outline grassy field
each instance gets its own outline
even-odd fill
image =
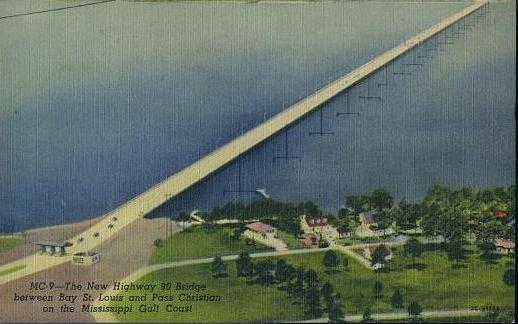
[[[7,275],[7,274],[15,272],[25,268],[27,266],[25,265],[17,265],[19,266],[15,266],[2,271],[0,271],[0,276]]]
[[[17,236],[9,237],[11,236],[7,236],[5,237],[0,237],[0,253],[7,250],[11,249],[23,243],[24,242],[23,238]]]
[[[211,275],[210,264],[164,269],[150,274],[142,278],[138,282],[152,283],[173,282],[173,286],[177,282],[194,282],[208,285],[206,294],[221,295],[221,302],[203,302],[193,303],[193,313],[166,313],[165,308],[166,303],[159,303],[161,310],[156,313],[141,313],[137,311],[116,317],[123,321],[186,321],[191,322],[254,321],[259,319],[263,321],[273,321],[281,319],[302,319],[303,315],[300,305],[293,305],[291,300],[286,297],[286,293],[274,287],[261,287],[247,283],[247,279],[235,276],[235,262],[228,262],[229,277],[214,279]],[[171,304],[180,306],[186,304],[175,300]],[[170,295],[177,295],[177,291],[172,291]],[[166,291],[158,294],[169,295]],[[135,308],[141,303],[133,303]],[[121,302],[115,304],[129,305]],[[125,294],[126,297],[132,294]],[[148,295],[148,300],[152,296]]]
[[[389,299],[396,288],[400,289],[406,306],[412,300],[418,301],[425,311],[438,310],[467,309],[473,306],[492,305],[512,309],[514,304],[514,287],[505,285],[502,280],[502,275],[511,259],[507,255],[492,263],[483,262],[468,247],[468,257],[457,267],[447,257],[445,252],[437,248],[426,252],[416,262],[420,271],[411,267],[411,259],[402,255],[400,249],[395,250],[395,255],[388,270],[382,273],[376,273],[363,267],[351,259],[347,270],[342,269],[336,274],[327,274],[322,264],[323,253],[319,252],[310,254],[281,257],[290,263],[314,269],[318,272],[322,282],[329,281],[341,295],[346,315],[361,314],[368,307],[372,313],[395,312],[403,312],[407,309],[392,309]],[[166,313],[164,309],[157,313],[129,313],[124,316],[120,315],[121,320],[144,320],[214,321],[251,320],[265,321],[272,320],[297,320],[303,318],[302,306],[290,299],[285,292],[275,287],[264,287],[254,284],[249,284],[246,279],[235,276],[235,262],[228,262],[229,277],[216,279],[211,277],[210,264],[174,268],[158,271],[140,279],[139,282],[147,283],[176,282],[194,282],[207,284],[208,289],[207,293],[222,296],[222,302],[204,303],[194,303],[193,313]],[[376,280],[382,281],[384,285],[383,294],[379,299],[373,296],[373,285]]]
[[[291,249],[300,249],[304,248],[304,245],[296,238],[292,234],[278,230],[277,232],[278,238],[285,242],[288,248]]]
[[[244,251],[253,252],[271,250],[271,248],[263,246],[257,243],[256,245],[247,245],[243,239],[236,241],[231,238],[232,228],[227,228],[219,227],[212,231],[207,231],[199,226],[195,226],[184,232],[176,234],[164,240],[163,245],[155,250],[151,256],[149,262],[151,264],[170,262],[188,259],[194,259],[222,255],[228,255],[237,254]]]

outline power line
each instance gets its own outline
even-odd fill
[[[91,3],[87,3],[78,5],[63,7],[44,10],[25,13],[16,14],[4,16],[0,16],[0,19],[4,19],[33,15],[43,13],[53,12],[54,11],[58,11],[82,7],[94,5],[117,1],[115,0],[102,0],[104,1],[99,1]]]

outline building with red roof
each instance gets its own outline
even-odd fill
[[[498,253],[499,252],[512,252],[515,248],[515,244],[514,240],[510,239],[499,238],[494,240],[494,245]]]

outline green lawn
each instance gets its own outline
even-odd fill
[[[0,271],[0,276],[7,275],[7,274],[15,272],[25,268],[27,266],[25,265],[17,265],[19,266],[15,266],[2,271]]]
[[[137,282],[154,283],[159,284],[163,282],[189,282],[207,284],[206,294],[221,295],[221,302],[203,302],[193,303],[193,313],[169,313],[165,311],[166,302],[159,302],[161,309],[156,313],[142,313],[137,311],[117,316],[120,321],[140,321],[144,322],[155,321],[172,321],[203,322],[254,321],[259,319],[263,321],[275,321],[281,319],[302,319],[302,310],[300,305],[293,305],[291,300],[286,297],[286,293],[273,286],[269,287],[263,287],[247,284],[247,279],[237,277],[235,273],[235,262],[228,262],[229,277],[214,279],[211,275],[211,265],[207,264],[166,269],[154,272],[138,280]],[[187,302],[182,303],[176,300],[170,303],[178,306],[191,304]],[[175,290],[169,293],[176,299],[178,294]],[[126,299],[129,295],[139,295],[138,292],[125,294]],[[158,291],[162,295],[169,295],[167,291]],[[133,302],[134,308],[139,306],[141,302]],[[147,294],[147,300],[151,299],[151,294]],[[127,305],[132,302],[119,303]]]
[[[416,263],[423,264],[423,270],[418,270],[411,268],[411,258],[403,256],[400,248],[394,251],[395,255],[391,261],[387,272],[377,273],[366,269],[350,258],[349,271],[331,275],[325,274],[321,262],[323,256],[316,254],[309,254],[302,257],[298,256],[284,257],[290,262],[313,268],[319,272],[324,281],[329,280],[342,295],[347,313],[352,314],[362,313],[368,306],[373,312],[388,312],[393,311],[390,304],[390,298],[395,289],[399,288],[404,297],[405,303],[412,300],[416,300],[422,305],[424,310],[433,310],[467,308],[471,306],[480,306],[489,304],[510,307],[514,306],[514,287],[506,286],[502,280],[502,275],[507,268],[507,264],[511,259],[507,257],[503,257],[494,264],[482,262],[476,254],[469,254],[460,267],[454,267],[447,257],[445,252],[438,250],[428,251],[423,254],[422,258],[416,259]],[[378,300],[373,297],[373,285],[376,280],[382,281],[384,285],[383,296]]]
[[[425,252],[417,262],[422,265],[420,271],[409,267],[411,260],[401,255],[401,248],[396,250],[388,271],[381,273],[376,273],[363,267],[351,259],[347,271],[342,270],[334,274],[327,274],[322,264],[323,253],[319,252],[310,254],[286,256],[282,257],[290,263],[314,269],[318,272],[322,282],[330,281],[337,291],[341,293],[346,315],[361,314],[368,307],[372,313],[391,312],[404,312],[406,308],[394,310],[390,304],[390,297],[395,289],[399,288],[403,294],[405,307],[412,300],[418,301],[425,311],[436,310],[466,309],[472,306],[494,305],[514,309],[514,287],[505,285],[502,280],[502,275],[511,259],[506,256],[494,263],[481,262],[476,254],[469,255],[460,267],[454,267],[444,252],[438,249]],[[118,316],[122,320],[226,321],[238,321],[298,320],[304,316],[301,305],[288,298],[287,294],[276,287],[264,287],[254,284],[248,284],[245,279],[235,277],[235,262],[227,262],[230,273],[229,277],[216,279],[211,277],[210,264],[174,268],[158,271],[138,280],[145,283],[152,282],[158,283],[170,281],[193,282],[202,283],[208,285],[208,293],[222,296],[222,302],[206,303],[194,303],[193,313],[167,313],[162,309],[157,313],[143,313],[135,312]],[[384,283],[383,295],[378,299],[373,296],[372,287],[376,279]]]
[[[289,250],[290,249],[300,249],[304,248],[304,246],[298,239],[294,237],[294,235],[289,233],[278,230],[277,232],[278,238],[285,242]]]
[[[0,237],[0,253],[7,250],[11,249],[23,243],[24,241],[22,237],[15,236],[9,237],[11,236],[7,236],[5,237]]]
[[[263,246],[258,243],[255,245],[246,245],[244,238],[236,241],[231,238],[232,228],[219,227],[212,231],[207,231],[199,226],[194,226],[186,231],[173,235],[165,240],[162,246],[156,249],[151,256],[149,262],[151,264],[170,262],[188,259],[194,259],[222,255],[228,255],[237,254],[244,251],[253,252],[271,250],[271,248]]]

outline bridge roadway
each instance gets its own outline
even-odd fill
[[[81,234],[69,240],[75,245],[67,249],[67,256],[57,257],[35,254],[13,262],[0,266],[0,273],[18,265],[25,264],[24,269],[0,276],[0,284],[70,261],[72,253],[94,250],[98,245],[112,237],[124,227],[143,216],[200,181],[254,147],[272,136],[284,128],[310,113],[332,98],[431,37],[488,4],[487,0],[475,1],[466,7],[391,49],[377,56],[370,61],[335,81],[320,89],[214,151],[187,167],[150,188],[141,194],[128,201],[105,215],[103,219]],[[80,236],[84,241],[78,243]],[[100,236],[92,237],[97,232]],[[107,226],[113,224],[112,229]],[[117,220],[113,221],[114,216]]]

